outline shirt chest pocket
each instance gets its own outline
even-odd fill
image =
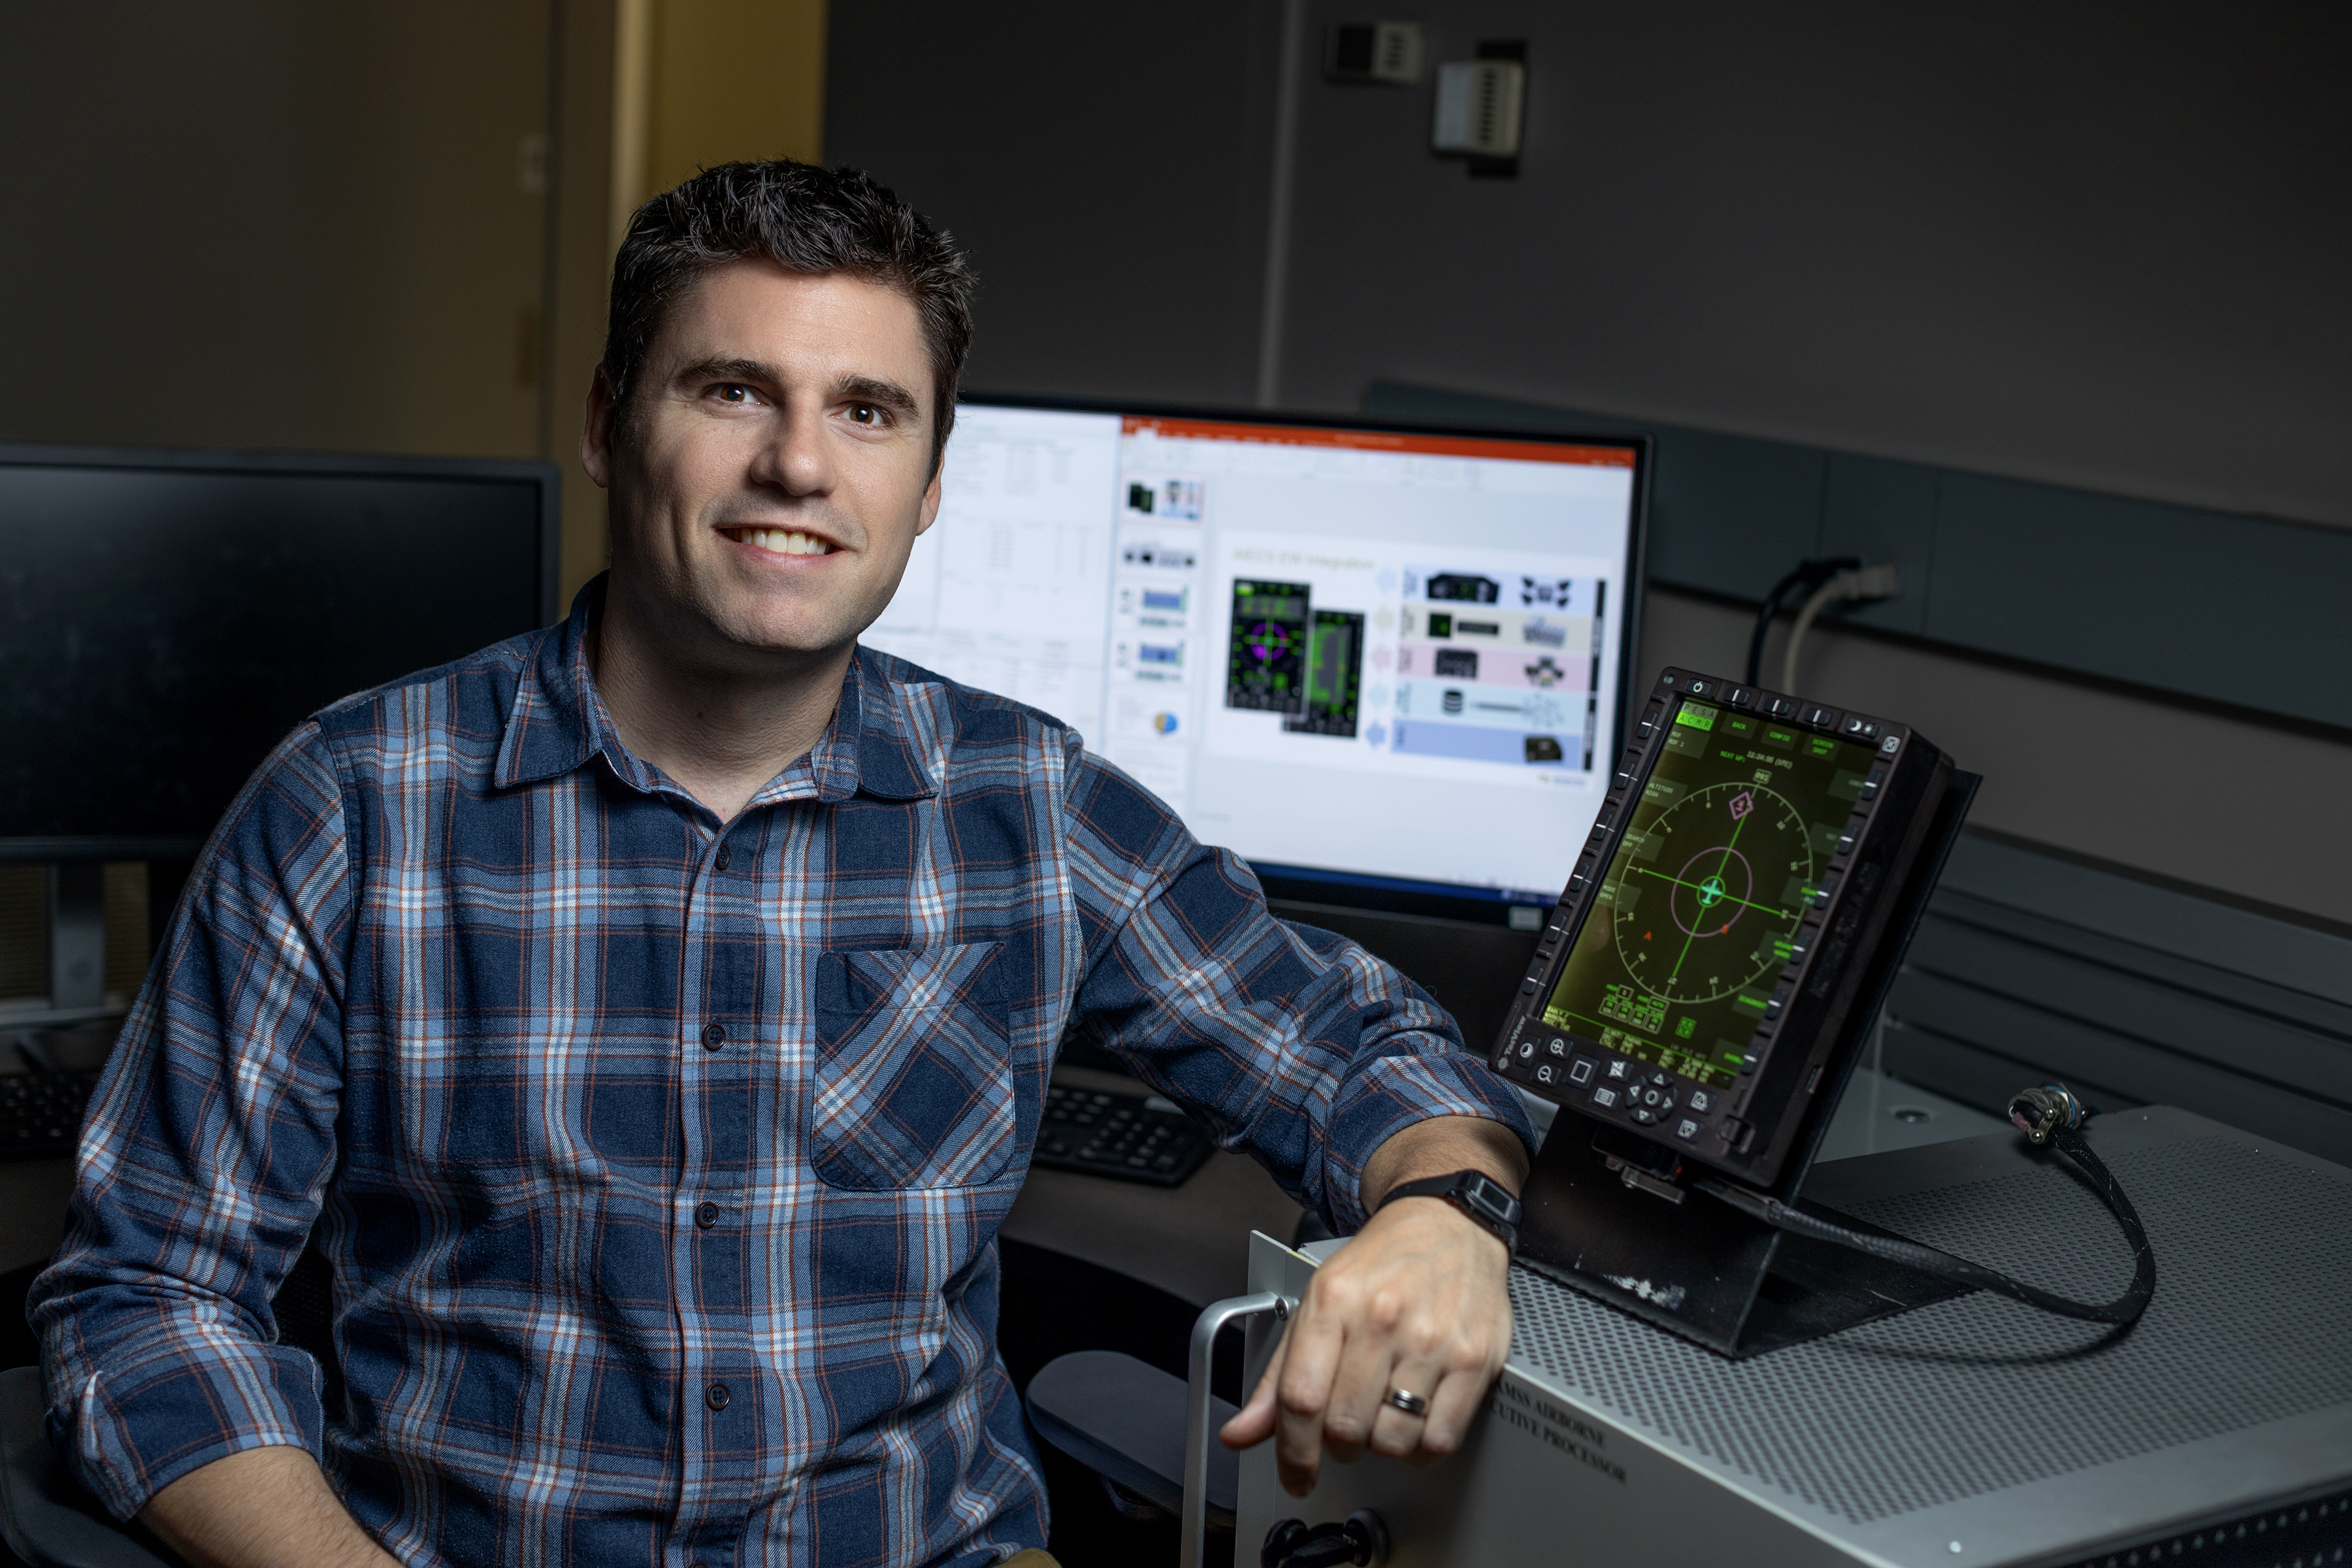
[[[986,1183],[1003,1173],[1014,1154],[1016,1121],[1006,1005],[994,968],[1001,943],[985,942],[906,949],[823,953],[816,966],[814,1012],[818,1040],[811,1126],[812,1164],[819,1177],[833,1187],[862,1190],[953,1187]]]

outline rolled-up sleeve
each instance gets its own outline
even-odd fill
[[[1366,1219],[1360,1189],[1364,1165],[1389,1137],[1417,1122],[1445,1114],[1481,1117],[1506,1125],[1533,1151],[1536,1134],[1510,1089],[1465,1047],[1454,1021],[1410,979],[1341,936],[1274,918],[1254,875],[1230,852],[1199,844],[1160,802],[1117,770],[1083,752],[1074,755],[1066,816],[1066,846],[1082,932],[1081,975],[1068,1036],[1107,1048],[1146,1081],[1205,1121],[1224,1148],[1252,1152],[1292,1195],[1345,1234]]]
[[[282,744],[242,791],[205,850],[96,1093],[79,1143],[75,1187],[62,1250],[33,1288],[30,1317],[41,1341],[50,1436],[79,1478],[118,1517],[128,1518],[179,1476],[234,1452],[268,1446],[321,1447],[320,1372],[308,1353],[278,1344],[271,1300],[307,1238],[334,1162],[341,1078],[341,997],[350,925],[349,859],[339,775],[316,727],[308,724]]]

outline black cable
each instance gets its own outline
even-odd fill
[[[1260,1553],[1261,1568],[1335,1568],[1370,1563],[1386,1557],[1385,1541],[1375,1542],[1378,1521],[1360,1510],[1345,1521],[1309,1527],[1297,1519],[1281,1521],[1272,1528]]]
[[[1864,1233],[1759,1194],[1709,1177],[1696,1179],[1694,1186],[1780,1229],[1855,1250],[1939,1278],[2001,1294],[2054,1314],[2078,1320],[2127,1326],[2140,1318],[2153,1296],[2156,1281],[2153,1252],[2139,1217],[2105,1163],[2091,1150],[2080,1129],[2090,1114],[2063,1086],[2051,1085],[2023,1091],[2011,1101],[2011,1117],[2036,1144],[2053,1147],[2083,1172],[2117,1222],[2135,1254],[2135,1274],[2129,1288],[2113,1301],[2094,1305],[2058,1296],[1936,1248],[1897,1238]]]
[[[1751,687],[1759,684],[1764,646],[1771,626],[1792,593],[1810,593],[1842,570],[1858,569],[1863,562],[1856,556],[1806,558],[1775,584],[1762,603],[1752,632],[1746,668],[1745,683]]]

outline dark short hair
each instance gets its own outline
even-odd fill
[[[969,349],[974,275],[952,238],[860,170],[776,161],[730,163],[709,168],[637,208],[615,258],[603,367],[613,390],[616,420],[627,409],[656,334],[671,305],[706,274],[738,259],[766,259],[793,273],[814,276],[842,273],[893,288],[916,306],[934,377],[932,464],[935,470],[952,425],[959,379]]]

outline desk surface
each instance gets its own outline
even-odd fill
[[[1097,1264],[1160,1289],[1197,1307],[1247,1291],[1248,1233],[1258,1229],[1287,1243],[1303,1212],[1252,1159],[1217,1151],[1182,1186],[1169,1189],[1073,1172],[1034,1168],[1001,1231],[1003,1237]],[[1147,1085],[1117,1074],[1066,1066],[1056,1069],[1055,1080],[1079,1089],[1124,1093],[1150,1093]]]

